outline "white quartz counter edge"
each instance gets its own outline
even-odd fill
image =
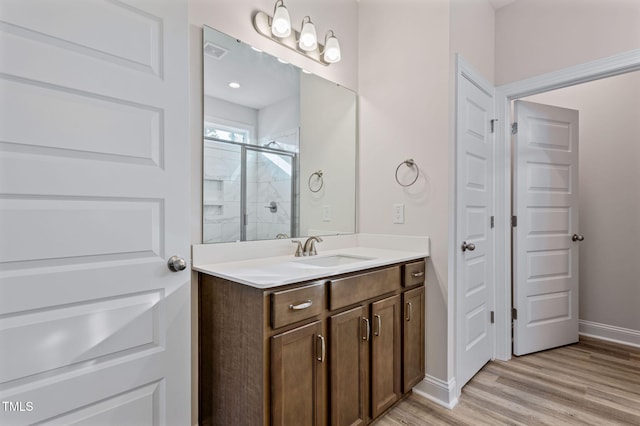
[[[298,282],[333,276],[427,257],[428,253],[424,252],[393,250],[359,247],[327,250],[318,255],[311,258],[307,257],[281,256],[221,263],[198,265],[194,265],[192,269],[196,271],[261,289],[265,289]],[[336,254],[372,258],[371,260],[364,260],[347,264],[327,267],[311,265],[300,262],[302,260],[331,256]]]

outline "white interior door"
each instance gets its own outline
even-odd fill
[[[568,344],[578,342],[578,245],[580,237],[578,223],[578,111],[516,100],[514,109],[517,125],[517,132],[514,138],[514,213],[517,217],[517,223],[513,233],[513,250],[514,302],[518,317],[514,321],[514,355],[520,355]]]
[[[166,260],[174,254],[187,257],[189,248],[187,0],[152,1],[148,0],[2,0],[0,7],[0,401],[0,424],[190,425],[190,271],[170,272]]]
[[[457,125],[457,164],[456,203],[457,207],[456,230],[457,317],[458,353],[456,380],[460,388],[492,358],[494,332],[491,323],[491,313],[494,301],[493,264],[494,260],[492,223],[493,207],[493,170],[494,138],[491,130],[493,115],[493,91],[486,84],[484,89],[476,82],[470,80],[463,72],[458,78]]]

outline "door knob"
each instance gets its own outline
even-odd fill
[[[467,243],[465,240],[462,244],[461,248],[463,252],[464,252],[468,250],[470,251],[474,251],[476,247],[475,244],[471,243]]]
[[[573,234],[572,239],[572,241],[582,241],[584,240],[584,236],[577,234]]]
[[[186,261],[182,258],[178,256],[174,255],[169,259],[167,263],[168,267],[171,271],[176,272],[181,271],[185,269],[187,265]]]

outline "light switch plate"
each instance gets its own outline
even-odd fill
[[[331,220],[331,209],[330,205],[323,205],[322,210],[323,221],[326,222],[330,222]]]
[[[404,222],[404,204],[394,204],[393,207],[393,223],[396,224],[403,224]]]

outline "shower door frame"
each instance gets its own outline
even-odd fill
[[[296,229],[297,205],[296,201],[297,197],[296,192],[297,178],[297,153],[289,151],[265,147],[257,145],[243,144],[239,144],[241,147],[241,168],[242,172],[241,179],[241,230],[240,228],[241,241],[247,241],[247,228],[248,224],[247,201],[247,151],[253,151],[261,153],[271,153],[277,155],[290,157],[292,170],[291,175],[291,189],[290,212],[289,237],[294,237],[294,230]],[[258,215],[256,211],[256,219]]]

